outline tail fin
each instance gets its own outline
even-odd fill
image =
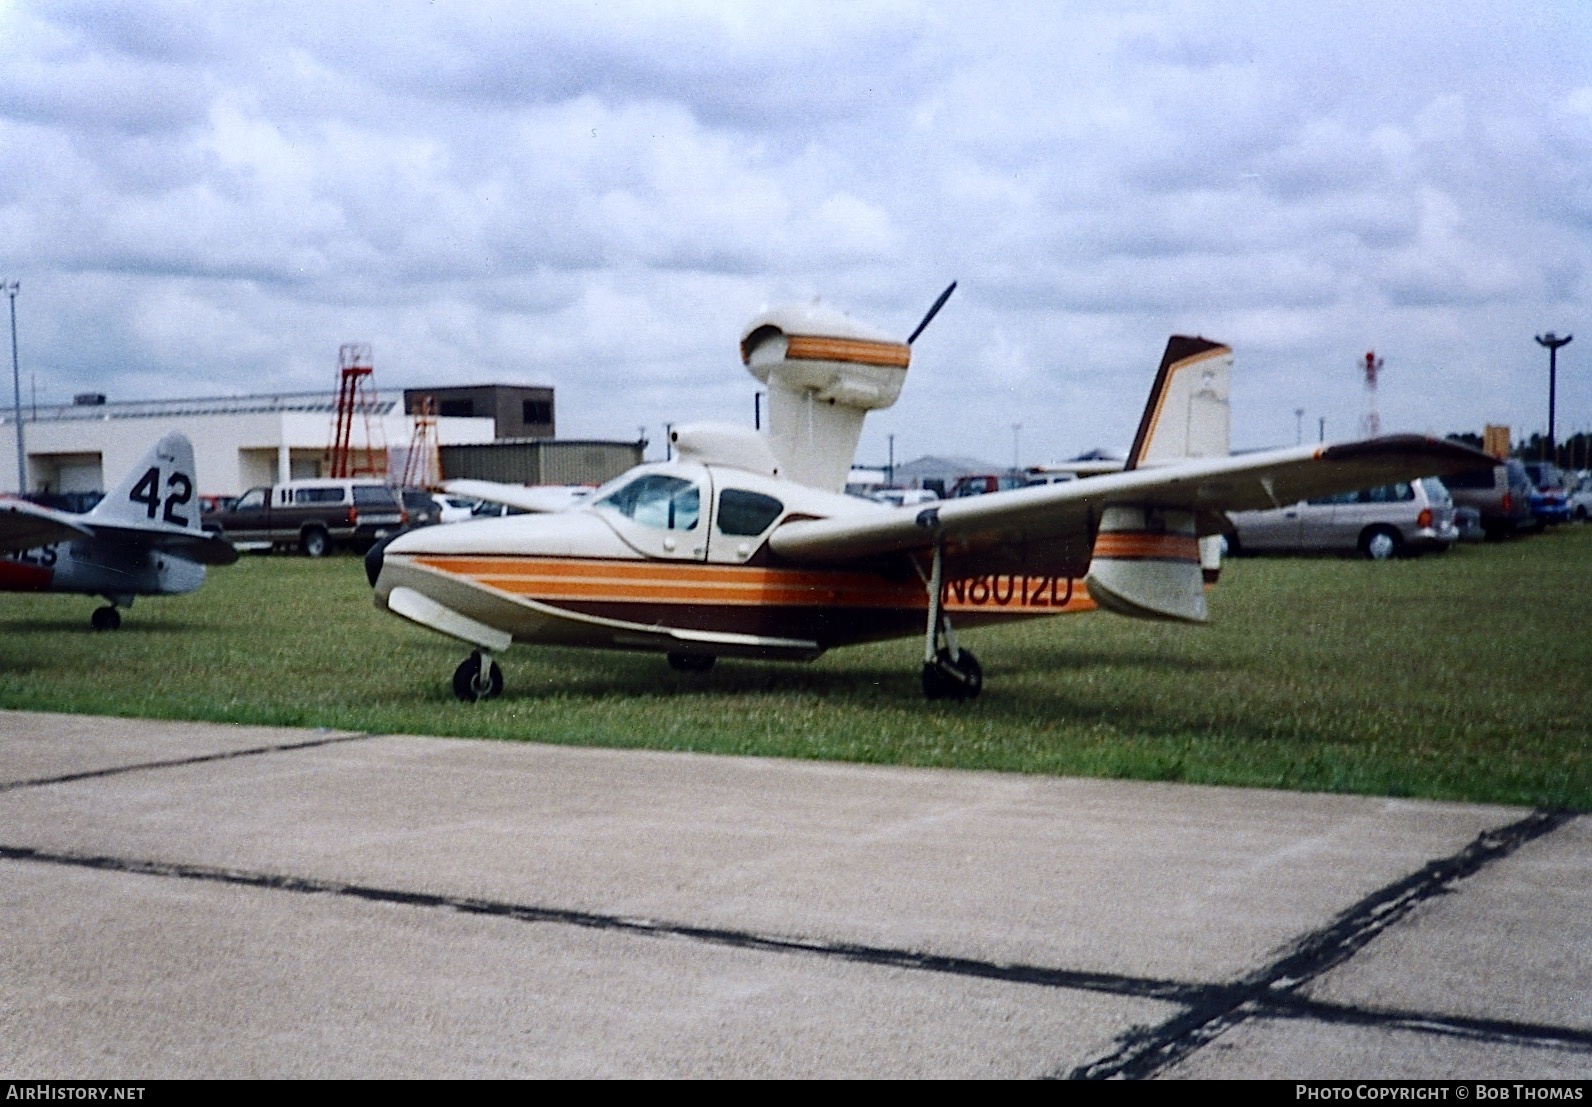
[[[179,527],[197,534],[202,534],[193,451],[189,439],[174,431],[161,438],[87,516],[88,520],[123,526],[157,529]]]
[[[1203,589],[1219,571],[1220,556],[1216,538],[1201,535],[1199,513],[1150,505],[1122,504],[1104,508],[1086,581],[1091,596],[1102,608],[1136,618],[1204,622],[1209,617]],[[1174,336],[1169,340],[1125,469],[1163,465],[1191,458],[1226,456],[1229,452],[1229,390],[1232,353],[1230,347],[1201,338]]]
[[[1230,347],[1201,338],[1176,335],[1170,338],[1125,467],[1129,470],[1198,457],[1224,457],[1229,453],[1229,391],[1232,356]]]

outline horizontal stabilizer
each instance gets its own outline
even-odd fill
[[[71,515],[25,501],[7,497],[0,500],[0,552],[33,549],[85,536],[91,533]]]

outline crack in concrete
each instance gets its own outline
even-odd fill
[[[338,734],[301,741],[172,759],[115,766],[48,777],[0,783],[0,794],[14,790],[116,776],[123,774],[194,765],[281,752],[290,752],[335,744],[371,739],[373,735],[365,733]]]
[[[1343,963],[1420,904],[1532,841],[1557,829],[1575,817],[1571,811],[1538,811],[1512,824],[1484,832],[1458,853],[1436,861],[1362,899],[1325,927],[1298,938],[1280,958],[1232,984],[1211,984],[1186,1010],[1157,1027],[1135,1029],[1119,1039],[1116,1051],[1066,1072],[1068,1079],[1153,1078],[1240,1023],[1278,1011],[1297,1012],[1307,1009],[1295,994],[1298,988]],[[1421,1025],[1442,1025],[1449,1034],[1490,1032],[1514,1041],[1521,1035],[1556,1044],[1592,1047],[1592,1034],[1556,1027],[1532,1036],[1524,1024],[1419,1015]],[[1414,1026],[1409,1012],[1385,1015],[1357,1010],[1364,1020]],[[1312,1003],[1311,1009],[1332,1013],[1332,1021],[1344,1021],[1352,1008]]]

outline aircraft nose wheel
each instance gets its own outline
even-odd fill
[[[96,609],[91,616],[91,625],[95,631],[118,630],[122,622],[116,606],[108,605]]]
[[[503,676],[498,665],[479,651],[475,651],[455,669],[452,684],[454,693],[460,701],[475,702],[495,698],[501,694],[503,687]]]
[[[975,698],[981,691],[983,678],[981,666],[971,651],[963,649],[953,661],[950,649],[941,649],[933,662],[924,663],[922,674],[922,688],[927,700],[949,699],[959,701]]]

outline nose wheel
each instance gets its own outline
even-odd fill
[[[484,654],[480,651],[474,651],[455,670],[452,683],[454,693],[461,701],[476,702],[495,698],[501,694],[503,687],[502,671],[489,654]]]
[[[91,616],[91,627],[97,631],[107,631],[119,629],[121,620],[118,609],[112,604],[95,609]]]

